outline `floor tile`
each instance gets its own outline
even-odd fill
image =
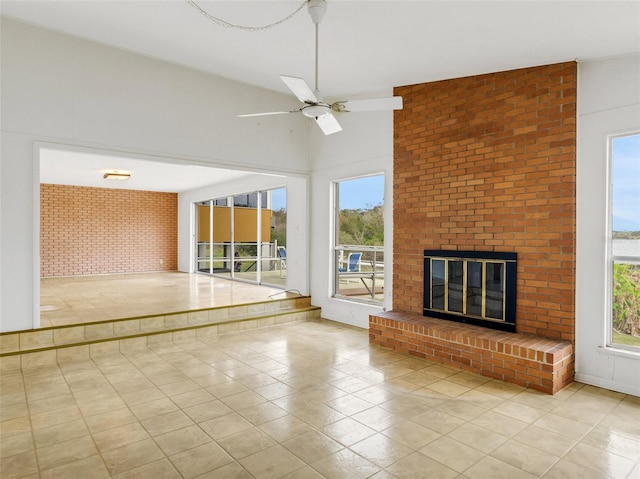
[[[313,469],[309,466],[304,466],[306,467],[301,468],[283,476],[281,479],[326,479],[322,475]]]
[[[276,382],[258,387],[253,390],[268,400],[273,400],[293,393],[295,389],[281,382]]]
[[[33,433],[33,437],[35,444],[38,448],[54,444],[58,442],[73,439],[80,437],[87,436],[89,432],[84,420],[80,419],[62,423],[44,428],[34,429]],[[2,435],[6,434],[3,429]]]
[[[131,470],[163,458],[165,456],[152,439],[145,439],[145,440],[102,452],[103,459],[110,473],[114,475]]]
[[[34,449],[33,439],[31,431],[27,431],[9,436],[5,436],[4,434],[0,435],[0,457],[10,456],[30,451]]]
[[[235,434],[229,435],[217,440],[217,443],[221,446],[236,460],[249,456],[276,445],[276,441],[267,434],[256,428],[243,430]]]
[[[226,465],[198,476],[197,479],[256,479],[248,471],[237,462],[233,462]]]
[[[219,400],[214,400],[185,408],[184,411],[194,422],[199,423],[204,422],[231,413],[232,409],[227,406]]]
[[[212,441],[211,439],[202,429],[195,425],[191,425],[183,428],[174,430],[154,437],[155,441],[165,454],[169,456],[194,448]]]
[[[382,403],[386,402],[401,394],[402,393],[393,392],[386,388],[380,384],[370,386],[360,390],[353,393],[353,396],[360,398],[374,405],[378,405]],[[434,378],[434,381],[438,380]]]
[[[374,406],[373,404],[352,395],[346,395],[335,399],[325,402],[326,405],[347,416],[350,416],[366,410]]]
[[[505,443],[508,439],[506,436],[496,433],[489,429],[471,423],[467,423],[448,433],[448,436],[467,445],[486,453],[490,453],[499,446]]]
[[[421,453],[430,458],[456,471],[461,473],[485,457],[485,453],[446,436],[443,436],[428,445],[420,450]]]
[[[74,439],[57,443],[37,449],[38,462],[40,467],[44,470],[49,469],[99,454],[90,436],[85,436]]]
[[[344,449],[325,457],[311,464],[311,466],[321,474],[328,479],[357,479],[366,478],[378,472],[380,468],[371,462],[356,454],[348,449]]]
[[[441,434],[446,434],[465,424],[465,421],[459,418],[436,409],[432,409],[413,418],[413,421],[430,429]]]
[[[438,393],[443,394],[450,397],[456,397],[469,391],[471,388],[465,385],[460,384],[452,381],[446,380],[441,380],[430,384],[425,387]]]
[[[210,442],[197,447],[177,454],[170,457],[171,461],[178,470],[185,478],[189,479],[217,469],[234,461],[232,457],[227,454],[220,446],[213,442]]]
[[[159,388],[166,396],[171,397],[181,394],[200,389],[200,386],[190,379],[186,379],[181,381],[171,383],[159,386]]]
[[[215,399],[209,392],[201,388],[199,388],[194,390],[178,394],[171,396],[171,400],[179,407],[182,409],[200,404],[211,401]]]
[[[68,407],[57,409],[53,413],[50,411],[33,414],[30,416],[32,427],[35,429],[41,429],[76,420],[82,420],[82,414],[79,408],[74,403],[72,398],[68,403]]]
[[[266,479],[275,479],[283,476],[305,466],[303,462],[281,445],[276,445],[267,449],[254,454],[240,460],[240,464],[250,473],[257,478]]]
[[[603,479],[602,473],[584,465],[576,464],[561,458],[544,476],[545,479],[565,479],[569,478],[592,479]]]
[[[231,413],[226,415],[200,423],[200,427],[215,440],[252,428],[252,424],[247,421],[238,414],[236,413]]]
[[[423,394],[415,394],[414,392],[396,397],[378,406],[395,414],[401,415],[407,418],[413,418],[431,410],[438,405],[442,404],[445,401],[439,397],[439,393],[429,390],[422,390]]]
[[[26,476],[29,474],[37,473],[38,469],[38,464],[35,451],[29,451],[9,456],[4,455],[0,456],[0,476],[4,479],[12,479]]]
[[[225,404],[232,409],[236,411],[265,402],[265,398],[258,394],[252,391],[245,391],[243,392],[228,396],[222,398],[221,401]]]
[[[495,479],[511,479],[515,478],[528,479],[533,479],[537,477],[491,456],[485,456],[485,457],[465,471],[464,475],[472,479],[484,479],[488,478]]]
[[[31,425],[29,417],[25,415],[25,416],[20,417],[0,422],[0,430],[2,435],[6,438],[14,435],[19,434],[27,433],[31,431]]]
[[[550,413],[547,413],[532,424],[538,427],[575,440],[578,440],[590,431],[591,426],[565,417]]]
[[[412,421],[407,420],[402,422],[394,424],[388,428],[383,430],[382,433],[386,436],[402,444],[415,450],[419,449],[437,439],[442,435],[434,431]]]
[[[374,406],[362,412],[352,415],[351,418],[376,431],[381,431],[386,429],[395,424],[402,422],[404,419],[401,415],[396,415],[386,410],[376,406]]]
[[[84,420],[87,426],[92,433],[96,433],[108,429],[137,421],[136,416],[126,407],[124,407],[113,411],[87,417]]]
[[[512,437],[520,432],[528,426],[528,424],[513,418],[492,411],[488,411],[470,421],[472,423],[491,430],[493,432],[501,434],[508,437]]]
[[[382,434],[375,434],[351,446],[350,449],[379,467],[383,468],[390,465],[413,452],[414,450],[387,436]]]
[[[601,426],[597,426],[589,432],[580,442],[589,445],[612,452],[616,454],[636,461],[640,461],[640,438],[633,438],[626,435],[615,432],[606,427]]]
[[[531,424],[545,414],[545,411],[523,404],[514,400],[507,400],[494,408],[493,411],[494,411],[517,420]]]
[[[329,436],[347,447],[351,445],[375,434],[376,431],[350,418],[345,418],[343,419],[328,425],[322,428],[322,431]]]
[[[140,423],[135,422],[126,424],[93,434],[93,439],[100,451],[102,452],[117,448],[141,441],[150,437],[148,433]]]
[[[324,426],[335,422],[345,418],[345,415],[323,404],[318,403],[314,404],[310,404],[306,407],[297,409],[293,412],[296,416],[309,424],[313,427],[320,428]]]
[[[325,435],[315,430],[297,436],[282,443],[283,446],[293,453],[299,458],[308,464],[315,462],[323,457],[334,453],[343,448],[344,446]]]
[[[445,402],[436,407],[437,410],[459,418],[465,421],[470,421],[487,412],[485,409],[475,405],[471,402],[462,400],[453,399]]]
[[[385,469],[398,478],[409,479],[427,479],[431,478],[446,479],[452,479],[458,476],[457,472],[429,458],[418,452],[413,452]]]
[[[241,415],[241,416],[252,424],[256,426],[260,425],[273,420],[288,415],[287,411],[270,402],[265,402],[236,411]]]
[[[582,443],[578,443],[565,455],[563,459],[579,464],[585,465],[609,477],[620,478],[626,478],[631,471],[636,466],[636,461],[629,459],[599,448]]]
[[[40,476],[43,479],[66,478],[71,478],[90,477],[93,479],[104,479],[111,477],[103,461],[99,455],[95,455],[84,459],[82,459],[47,470],[43,470]]]
[[[567,437],[545,430],[533,425],[532,424],[516,435],[513,439],[543,451],[547,453],[562,456],[573,447],[576,441]]]
[[[152,417],[141,421],[142,426],[146,429],[149,434],[154,437],[163,434],[192,425],[194,422],[181,410],[176,410],[163,415]]]
[[[114,479],[181,479],[182,477],[176,470],[168,459],[161,459],[161,460],[147,464],[111,477]]]
[[[535,476],[540,477],[554,465],[559,460],[558,456],[544,452],[531,446],[528,446],[517,441],[510,441],[500,446],[491,453],[492,456],[504,462],[512,465]]]
[[[284,442],[290,439],[314,430],[313,428],[303,421],[292,415],[287,415],[280,418],[270,421],[259,426],[261,430],[265,432],[279,442]]]

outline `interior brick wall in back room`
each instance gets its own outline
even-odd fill
[[[393,309],[422,314],[423,288],[423,249],[509,251],[518,253],[516,331],[550,338],[575,341],[575,283],[576,89],[577,71],[575,62],[550,65],[394,88],[395,94],[404,97],[404,109],[394,114],[394,268]]]
[[[40,188],[40,264],[42,277],[161,271],[165,270],[172,271],[177,269],[177,194],[173,193],[82,187],[62,185],[42,184]]]

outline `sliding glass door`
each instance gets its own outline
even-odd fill
[[[286,188],[267,191],[261,191],[221,198],[207,200],[196,203],[196,251],[195,260],[197,272],[210,274],[260,284],[286,285]]]

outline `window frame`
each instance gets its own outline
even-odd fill
[[[340,293],[339,282],[340,254],[342,251],[345,261],[350,252],[356,252],[369,253],[376,257],[377,252],[381,252],[383,259],[382,263],[384,272],[387,266],[385,259],[385,253],[384,244],[380,246],[352,245],[343,244],[339,243],[340,227],[339,223],[340,217],[340,186],[342,183],[354,180],[376,177],[382,177],[383,184],[382,191],[383,197],[382,202],[383,212],[385,207],[385,188],[387,179],[387,175],[383,171],[373,173],[365,174],[333,180],[331,184],[333,204],[332,213],[332,257],[330,261],[332,265],[331,284],[330,289],[332,298],[358,303],[379,306],[384,305],[384,293],[382,298],[378,299],[374,298],[375,294],[375,279],[372,281],[373,293],[371,298],[362,296],[356,297],[346,295]],[[386,229],[383,214],[383,230]],[[373,262],[373,268],[375,269],[377,263]],[[384,283],[384,275],[381,275],[382,280]]]
[[[605,329],[604,344],[607,349],[628,351],[634,353],[640,353],[640,346],[630,345],[614,342],[613,335],[613,310],[614,280],[614,266],[616,263],[621,264],[640,264],[640,256],[615,255],[613,249],[613,245],[614,188],[613,180],[614,172],[614,140],[621,138],[640,135],[640,130],[608,135],[606,156],[607,160],[607,185],[606,189],[607,201],[606,229],[605,274],[605,302],[605,310],[604,314],[605,322]]]

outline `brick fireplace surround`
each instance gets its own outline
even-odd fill
[[[394,266],[393,311],[370,317],[370,342],[553,394],[574,380],[573,348],[575,337],[575,276],[576,92],[577,71],[575,62],[564,63],[395,88],[395,94],[404,97],[404,109],[394,115]],[[518,253],[516,334],[422,317],[423,279],[423,252],[428,249],[496,251],[512,251]]]

